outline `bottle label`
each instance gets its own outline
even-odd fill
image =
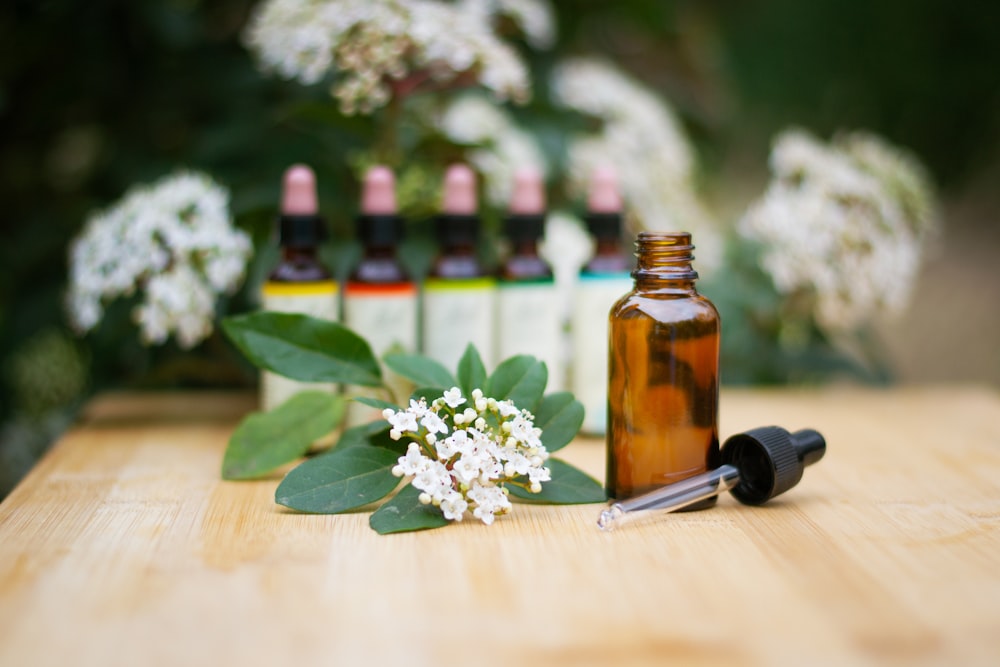
[[[633,280],[628,272],[605,274],[585,274],[580,276],[574,291],[571,322],[573,360],[571,372],[572,392],[585,408],[585,416],[581,431],[588,434],[598,435],[606,433],[608,370],[608,321],[611,307],[623,296],[633,289]]]
[[[261,301],[262,309],[268,311],[302,314],[329,321],[336,321],[338,310],[338,284],[333,280],[302,283],[266,282],[262,288]],[[261,374],[261,409],[269,410],[279,405],[300,391],[307,390],[320,390],[333,392],[335,388],[334,384],[322,383],[305,383],[289,379],[264,370]]]
[[[548,371],[547,391],[559,391],[565,388],[566,349],[555,283],[551,280],[534,282],[499,282],[497,293],[497,334],[496,357],[501,361],[517,354],[529,354],[546,363]]]
[[[417,324],[417,289],[413,283],[399,283],[380,285],[349,283],[345,286],[344,305],[344,325],[367,340],[375,356],[379,358],[388,352],[411,353],[416,352]],[[354,426],[381,418],[380,411],[352,401],[347,407],[345,422],[348,427]],[[395,401],[406,404],[412,387],[409,382],[383,367],[382,372],[385,383],[389,388]],[[368,387],[349,386],[344,389],[347,397],[366,396],[386,399],[390,398]]]
[[[424,285],[423,322],[423,342],[425,354],[439,361],[450,371],[454,372],[468,344],[473,343],[489,371],[493,368],[495,282],[494,278],[471,278],[467,279],[428,279]]]

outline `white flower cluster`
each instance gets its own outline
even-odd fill
[[[319,82],[331,69],[340,72],[333,91],[344,113],[369,113],[386,104],[393,94],[393,86],[409,91],[425,86],[433,88],[472,78],[501,99],[526,100],[530,92],[528,73],[520,55],[493,31],[499,15],[508,16],[534,46],[551,44],[554,34],[551,8],[542,0],[465,0],[458,2],[431,0],[268,0],[259,7],[246,32],[246,41],[264,68],[307,85]]]
[[[534,426],[531,414],[514,406],[511,401],[488,398],[477,388],[471,393],[471,406],[456,386],[428,405],[425,400],[411,401],[408,409],[396,411],[387,408],[382,414],[392,426],[390,436],[397,440],[404,436],[412,440],[406,453],[392,470],[395,475],[412,477],[410,484],[421,491],[421,502],[439,507],[447,520],[461,521],[467,510],[488,526],[496,516],[508,513],[512,507],[504,484],[519,484],[536,493],[541,491],[541,483],[550,479],[550,470],[543,465],[549,455],[540,440],[541,430]]]
[[[764,196],[750,207],[739,223],[739,232],[763,246],[762,265],[783,295],[805,289],[813,294],[815,320],[829,332],[855,328],[877,312],[898,313],[907,304],[919,264],[924,241],[934,225],[934,206],[929,181],[919,162],[874,136],[860,133],[843,135],[827,146],[801,130],[784,131],[775,141],[770,160],[773,178]]]
[[[436,121],[437,125],[448,138],[457,143],[473,146],[466,155],[467,160],[484,176],[486,198],[492,205],[502,209],[506,207],[511,196],[515,172],[519,169],[528,166],[537,168],[543,175],[547,172],[547,162],[543,153],[531,134],[520,128],[505,110],[480,95],[467,94],[460,96],[450,104]]]
[[[666,231],[690,231],[698,246],[699,265],[708,268],[717,266],[721,260],[722,238],[696,193],[693,174],[694,162],[692,149],[674,113],[662,98],[609,63],[591,58],[575,58],[561,63],[552,73],[552,91],[557,103],[601,120],[602,127],[598,132],[574,137],[570,143],[568,159],[570,187],[582,197],[597,166],[607,165],[615,169],[625,199],[642,229]]]
[[[155,184],[132,188],[118,204],[91,216],[70,249],[68,308],[72,325],[81,332],[92,329],[100,320],[105,302],[143,290],[144,298],[132,313],[147,343],[162,343],[174,332],[181,346],[191,347],[211,333],[217,294],[234,291],[240,284],[253,247],[249,235],[232,227],[228,207],[228,192],[203,174],[183,172],[165,178]]]

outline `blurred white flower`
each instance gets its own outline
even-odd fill
[[[529,43],[539,48],[551,44],[554,35],[551,7],[541,0],[464,0],[458,3],[439,0],[269,0],[260,5],[247,30],[245,40],[264,68],[307,85],[316,83],[333,70],[338,71],[333,93],[345,114],[368,113],[386,104],[394,92],[411,92],[423,86],[432,88],[467,82],[470,78],[493,92],[499,98],[525,102],[531,91],[526,67],[517,52],[494,32],[498,16],[507,16],[523,31]]]
[[[897,314],[907,305],[914,283],[925,240],[935,221],[932,187],[922,166],[913,158],[875,136],[861,133],[842,135],[827,146],[803,131],[791,130],[776,137],[770,160],[773,178],[764,196],[750,207],[738,224],[740,233],[762,245],[762,266],[771,276],[778,291],[787,294],[805,289],[815,297],[813,314],[821,327],[831,332],[853,329],[877,313]]]
[[[423,400],[404,410],[385,409],[383,415],[397,431],[411,440],[405,455],[398,458],[393,474],[412,478],[408,482],[421,492],[421,502],[439,507],[447,520],[460,521],[467,510],[488,526],[496,517],[512,510],[505,484],[516,484],[536,493],[541,492],[541,483],[551,479],[551,471],[543,465],[549,455],[541,441],[541,429],[534,426],[532,414],[517,408],[510,400],[500,401],[483,396],[480,390],[473,390],[472,398],[477,406],[458,411],[458,406],[465,401],[459,388],[454,387],[428,405]],[[419,414],[423,416],[420,429],[397,429],[398,424],[414,424]],[[449,436],[439,439],[432,437],[438,428]]]
[[[141,291],[144,297],[133,313],[146,343],[161,343],[175,333],[181,347],[190,348],[211,333],[216,296],[236,289],[242,280],[253,247],[247,234],[232,227],[228,207],[228,192],[201,173],[180,172],[149,186],[133,187],[118,204],[92,215],[70,247],[68,309],[73,327],[84,333],[98,324],[106,302]]]
[[[598,132],[572,137],[568,150],[569,183],[572,191],[582,197],[596,168],[603,165],[614,167],[629,210],[642,229],[668,231],[689,231],[698,247],[699,266],[709,268],[717,266],[721,260],[721,236],[696,193],[693,174],[694,162],[692,149],[673,111],[662,98],[609,63],[594,58],[577,58],[562,62],[552,73],[552,88],[555,102],[596,118],[602,123]]]
[[[494,207],[505,209],[511,196],[515,171],[528,166],[535,167],[544,175],[549,170],[544,154],[531,134],[519,127],[505,110],[482,96],[469,94],[460,96],[449,105],[435,123],[451,141],[471,147],[465,156],[484,178],[486,198]]]

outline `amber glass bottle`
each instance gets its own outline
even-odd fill
[[[694,289],[698,275],[692,267],[693,247],[689,233],[642,232],[637,239],[637,267],[633,272],[634,290],[620,299],[610,311],[607,455],[607,491],[609,498],[627,498],[706,471],[719,465],[719,445],[717,421],[720,318],[713,304]],[[716,496],[687,508],[700,509],[716,503]]]

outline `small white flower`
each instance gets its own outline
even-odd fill
[[[425,456],[417,444],[411,442],[407,450],[406,454],[398,459],[398,465],[392,470],[395,475],[397,467],[401,473],[396,476],[401,476],[416,475],[427,469],[432,460]]]
[[[394,429],[402,433],[411,432],[416,432],[420,429],[417,422],[417,418],[411,411],[397,411],[391,416],[386,419]]]
[[[449,520],[461,521],[465,512],[468,508],[468,503],[464,497],[459,493],[453,491],[441,500],[440,506],[445,518]]]
[[[422,418],[420,423],[432,434],[436,433],[447,434],[448,430],[447,426],[443,420],[434,412],[427,412]]]
[[[458,387],[454,387],[444,392],[443,397],[446,404],[451,408],[456,408],[460,405],[466,402],[466,400],[462,395],[461,391]]]
[[[501,416],[505,418],[520,414],[519,409],[509,400],[497,401],[497,408]]]

